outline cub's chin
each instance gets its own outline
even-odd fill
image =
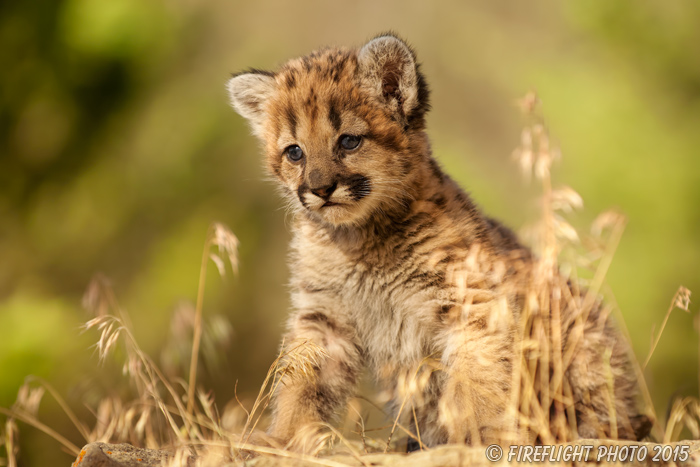
[[[367,201],[363,199],[361,202],[353,202],[343,203],[329,202],[315,209],[310,209],[309,212],[313,218],[331,226],[338,227],[358,227],[366,223],[371,211],[371,207]]]

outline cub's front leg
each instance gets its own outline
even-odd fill
[[[318,422],[330,422],[337,411],[343,407],[356,388],[356,381],[362,365],[361,349],[353,328],[340,317],[331,313],[327,308],[315,307],[300,310],[294,313],[288,322],[289,330],[284,340],[286,350],[295,348],[302,349],[304,340],[312,342],[326,351],[327,356],[317,359],[318,364],[314,366],[312,374],[286,374],[274,395],[272,423],[268,432],[274,438],[284,443],[289,442],[302,427]],[[296,450],[304,450],[303,446],[291,446]]]
[[[447,436],[439,442],[477,445],[501,442],[507,423],[505,410],[509,397],[512,376],[513,348],[513,329],[511,320],[494,320],[494,314],[498,312],[498,305],[490,304],[472,305],[469,313],[464,313],[463,321],[455,324],[445,332],[446,342],[442,360],[446,375],[439,404],[439,421]]]

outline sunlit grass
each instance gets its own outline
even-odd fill
[[[124,348],[123,374],[139,395],[135,400],[122,400],[116,396],[104,397],[95,411],[92,423],[81,420],[48,382],[32,377],[19,389],[17,401],[10,409],[0,408],[6,418],[2,443],[6,451],[5,465],[17,466],[18,420],[54,437],[71,455],[78,455],[79,447],[40,420],[36,413],[46,391],[56,400],[85,442],[126,442],[139,446],[168,449],[175,453],[170,465],[179,465],[186,456],[197,455],[201,464],[246,459],[253,455],[285,457],[333,467],[348,465],[323,456],[341,452],[368,466],[363,454],[403,451],[407,437],[416,441],[421,450],[427,450],[419,431],[408,428],[422,400],[422,394],[433,371],[445,371],[433,358],[426,358],[414,370],[398,376],[401,399],[398,412],[384,428],[368,427],[355,401],[351,401],[347,417],[354,430],[344,430],[322,423],[299,430],[289,445],[281,445],[264,434],[270,400],[285,378],[313,378],[316,366],[329,357],[325,349],[308,340],[283,343],[250,408],[239,401],[220,410],[211,394],[197,387],[198,365],[206,320],[203,305],[208,260],[214,261],[221,276],[230,268],[237,272],[237,238],[227,227],[213,223],[205,239],[195,309],[190,311],[192,342],[187,376],[166,374],[140,346],[127,312],[121,308],[107,278],[98,275],[89,285],[82,304],[93,316],[83,328],[100,334],[94,347],[101,362],[110,357],[118,345]],[[599,215],[587,235],[578,231],[565,219],[567,214],[583,207],[583,199],[570,187],[554,188],[551,175],[553,164],[561,155],[551,141],[535,94],[531,93],[517,102],[527,121],[514,158],[527,180],[535,179],[542,186],[541,217],[524,234],[538,257],[527,269],[527,281],[516,284],[526,303],[516,324],[516,358],[509,400],[503,402],[512,422],[501,437],[512,444],[569,442],[577,439],[572,390],[565,374],[580,341],[574,338],[562,343],[560,307],[555,294],[569,291],[568,301],[577,303],[584,318],[574,326],[582,327],[586,317],[603,292],[604,280],[626,224],[624,216],[612,210]],[[655,441],[667,443],[678,440],[686,428],[695,439],[700,438],[700,402],[696,397],[677,398],[664,427],[656,415]],[[642,373],[660,342],[668,317],[675,307],[688,311],[691,292],[682,286],[673,298],[643,366],[634,363],[648,413],[654,413]],[[611,438],[617,435],[618,420],[614,410],[613,378],[610,370],[608,410],[613,420]],[[579,269],[589,269],[591,280],[583,280],[578,276]],[[511,318],[495,313],[490,326]],[[290,445],[303,446],[304,455],[289,450]],[[478,251],[468,259],[478,267]],[[387,438],[379,435],[381,429],[390,429]],[[616,314],[617,325],[624,326],[620,313]],[[571,279],[576,286],[570,290],[565,284]]]

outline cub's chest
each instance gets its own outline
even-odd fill
[[[437,313],[450,299],[444,288],[436,286],[438,274],[408,258],[401,262],[381,259],[376,253],[369,252],[367,256],[352,254],[330,245],[314,245],[309,243],[303,250],[297,252],[297,259],[292,271],[303,284],[317,292],[323,291],[329,301],[335,304],[332,308],[334,314],[341,314],[343,320],[352,324],[362,345],[375,365],[382,365],[388,362],[410,365],[422,359],[439,325]]]
[[[349,251],[329,242],[322,242],[303,239],[292,244],[295,251],[292,267],[292,274],[313,289],[326,291],[344,303],[351,304],[355,307],[369,308],[373,312],[394,307],[401,307],[404,301],[415,301],[417,295],[425,296],[419,292],[437,285],[440,280],[440,271],[423,262],[417,261],[413,255],[403,255],[392,252],[354,249]]]

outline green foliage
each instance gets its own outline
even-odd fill
[[[78,328],[76,321],[69,322],[65,318],[74,314],[71,306],[60,299],[36,299],[28,292],[21,292],[0,304],[0,329],[4,329],[0,343],[0,370],[2,374],[2,385],[0,385],[0,406],[8,407],[14,402],[18,389],[30,372],[38,377],[63,379],[64,373],[70,371],[69,366],[63,366],[64,362],[76,357],[82,349],[78,349],[78,343],[86,344],[86,339],[76,340]]]

